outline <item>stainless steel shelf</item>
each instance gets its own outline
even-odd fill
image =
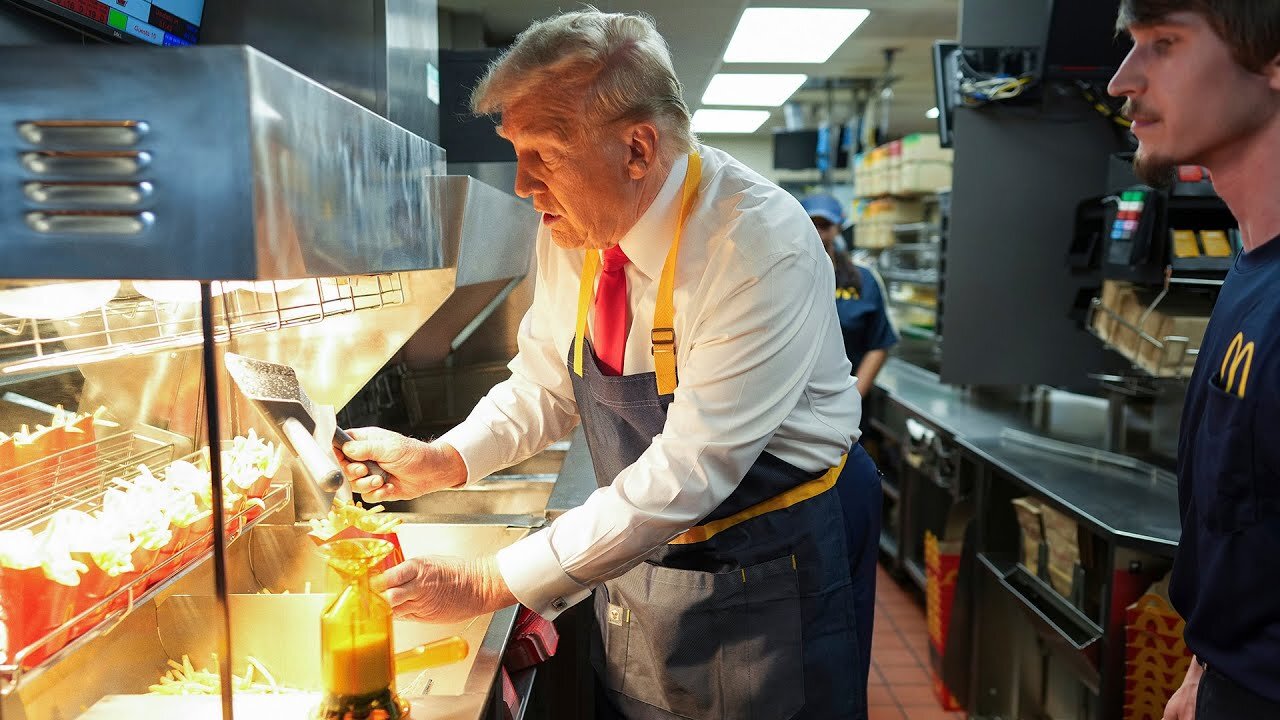
[[[890,246],[889,249],[893,249],[900,252],[915,252],[940,251],[941,247],[940,243],[934,242],[917,242],[915,243],[900,243]]]
[[[110,632],[128,615],[148,603],[184,577],[201,567],[212,558],[213,533],[218,529],[213,528],[198,536],[188,536],[185,544],[160,560],[150,568],[134,576],[124,585],[38,640],[14,653],[0,667],[0,694],[10,694],[20,685],[57,666],[62,659],[71,656],[100,635]],[[224,518],[226,541],[229,545],[259,523],[290,503],[290,484],[272,485],[261,500],[262,505],[252,504]],[[193,462],[199,461],[204,451],[198,451],[184,458]],[[41,658],[39,662],[28,661],[34,653]],[[78,636],[65,642],[74,629]],[[67,643],[53,652],[55,646]]]
[[[1220,286],[1224,284],[1224,279],[1195,278],[1189,277],[1180,277],[1174,276],[1169,279],[1169,284],[1180,285],[1207,286]]]
[[[883,279],[887,281],[909,283],[927,285],[937,285],[939,278],[936,271],[912,271],[887,269],[880,272]]]
[[[143,284],[112,299],[99,308],[71,318],[52,320],[0,315],[0,373],[24,373],[52,368],[76,367],[121,357],[143,355],[201,345],[202,338],[196,282],[187,281],[174,284]],[[217,343],[231,338],[322,322],[328,318],[403,303],[406,296],[402,272],[376,275],[246,283],[213,283],[215,311],[214,332]]]
[[[888,301],[891,305],[916,308],[934,312],[937,310],[937,305],[920,302],[912,300],[901,300],[890,297],[889,296]]]
[[[75,446],[38,459],[16,468],[0,473],[0,529],[9,530],[23,528],[35,529],[56,512],[65,509],[76,509],[91,512],[97,509],[103,495],[112,479],[136,476],[140,465],[162,466],[173,459],[175,445],[133,432],[119,432],[99,438],[93,442]]]
[[[895,233],[919,233],[927,231],[938,232],[940,229],[938,225],[934,223],[916,222],[896,225],[892,228]]]
[[[897,329],[901,335],[917,339],[926,340],[936,340],[938,336],[936,332],[908,325],[903,325]]]
[[[1102,639],[1103,631],[1099,625],[1063,598],[1047,583],[1033,575],[1013,558],[997,554],[979,553],[978,558],[982,564],[1009,594],[1018,601],[1028,619],[1042,637],[1054,641],[1071,650],[1075,660],[1072,664],[1081,680],[1095,693],[1099,691],[1102,679],[1096,666],[1089,658],[1088,654],[1094,652],[1096,644]]]

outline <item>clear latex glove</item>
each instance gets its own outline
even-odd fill
[[[449,557],[428,556],[411,558],[390,569],[375,579],[374,586],[385,592],[397,618],[434,623],[459,622],[512,605],[517,602],[499,573],[494,556],[466,559]]]
[[[464,484],[467,478],[466,466],[458,452],[444,442],[427,443],[381,428],[367,427],[347,431],[355,440],[344,445],[339,460],[351,482],[353,490],[370,502],[412,499],[431,492]],[[366,478],[367,473],[363,464],[349,461],[375,460],[389,475],[385,485],[377,478]]]

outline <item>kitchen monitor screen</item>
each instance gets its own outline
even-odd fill
[[[21,0],[26,4],[75,27],[117,40],[148,43],[163,46],[185,46],[197,43],[205,0]]]

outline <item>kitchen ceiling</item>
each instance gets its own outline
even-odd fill
[[[692,111],[702,106],[701,98],[712,76],[718,72],[753,73],[805,73],[811,80],[791,100],[813,108],[827,106],[827,91],[821,88],[821,80],[880,79],[885,71],[885,48],[897,48],[891,73],[895,78],[890,115],[890,133],[896,135],[936,129],[935,121],[925,118],[925,112],[934,105],[930,47],[935,39],[952,39],[957,35],[959,0],[737,0],[636,0],[629,2],[601,0],[594,5],[607,12],[643,12],[653,17],[670,46],[676,70],[685,87],[685,98]],[[722,55],[745,7],[860,7],[872,11],[869,17],[824,64],[723,64]],[[532,21],[582,5],[549,0],[440,0],[440,7],[456,12],[480,14],[490,44],[507,44]],[[836,119],[846,119],[854,106],[852,90],[840,89],[832,93]],[[766,133],[784,124],[780,107],[757,133]]]

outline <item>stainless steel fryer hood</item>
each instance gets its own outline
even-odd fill
[[[3,276],[26,278],[128,278],[241,280],[330,276],[441,267],[440,194],[429,178],[443,174],[445,151],[247,46],[180,48],[112,47],[0,48],[0,64],[23,69],[21,83],[8,83],[0,113],[0,218],[6,259]]]
[[[185,48],[106,47],[0,48],[0,66],[23,68],[23,81],[8,85],[0,117],[0,279],[151,279],[256,280],[394,273],[393,302],[373,309],[231,338],[237,352],[297,368],[313,399],[341,408],[434,314],[444,345],[498,294],[530,269],[537,216],[528,204],[469,177],[444,177],[444,150],[247,46]],[[79,366],[86,377],[85,405],[129,408],[137,415],[120,420],[153,424],[193,438],[201,421],[183,410],[197,406],[199,354],[179,349]],[[108,334],[114,338],[142,337],[143,330],[126,326]]]

